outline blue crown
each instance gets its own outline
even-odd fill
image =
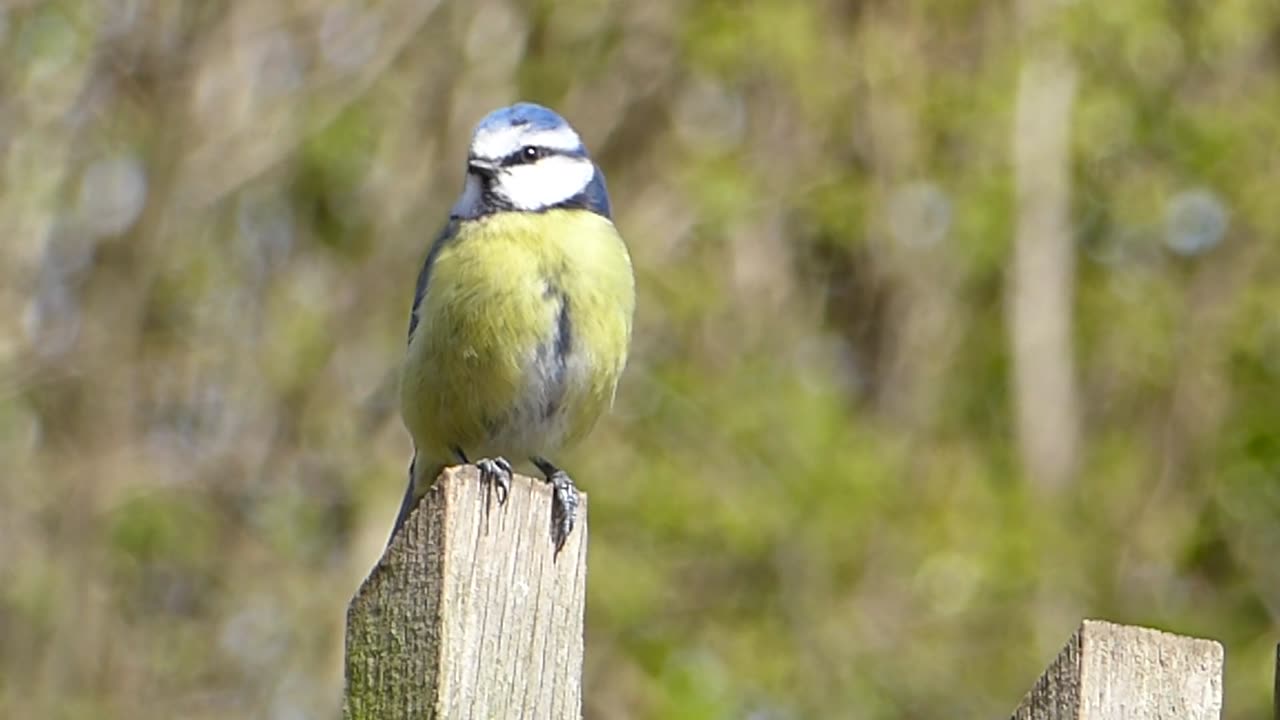
[[[483,118],[477,126],[477,130],[489,130],[506,127],[529,125],[534,130],[548,130],[568,126],[567,121],[555,112],[541,105],[525,102],[521,102],[495,110]]]

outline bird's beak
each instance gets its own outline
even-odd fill
[[[496,174],[498,167],[495,163],[491,161],[473,157],[468,159],[468,172],[486,178],[491,178]]]

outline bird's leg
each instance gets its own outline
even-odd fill
[[[557,554],[563,547],[573,529],[580,500],[578,491],[569,475],[544,458],[535,456],[530,459],[545,476],[545,481],[553,486],[551,528],[551,538]]]
[[[510,492],[513,472],[513,466],[504,458],[499,456],[492,458],[480,458],[473,463],[479,471],[481,481],[488,488],[496,488],[499,504],[505,504]],[[460,461],[464,463],[471,463],[461,448],[454,446],[452,450]]]

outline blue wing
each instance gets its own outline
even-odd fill
[[[410,342],[419,323],[419,310],[427,289],[429,282],[431,271],[437,256],[443,247],[449,243],[456,235],[458,220],[450,218],[433,243],[425,259],[417,279],[409,323],[408,332],[408,338]]]
[[[413,335],[419,323],[419,311],[429,283],[432,268],[436,258],[442,248],[456,236],[457,220],[451,217],[433,243],[422,265],[416,283],[408,330],[408,342],[412,341]],[[410,466],[408,484],[391,534],[388,540],[389,544],[414,508],[421,493],[415,487],[415,466],[419,462],[416,450]],[[433,479],[438,473],[437,469],[428,475]]]

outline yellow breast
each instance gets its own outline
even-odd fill
[[[582,210],[553,210],[540,213],[500,213],[461,223],[455,236],[442,240],[419,311],[419,322],[410,340],[401,386],[402,414],[419,452],[441,462],[451,459],[450,449],[456,445],[470,456],[505,455],[517,459],[532,454],[546,454],[585,435],[610,404],[626,359],[634,307],[634,278],[625,246],[609,219]]]

